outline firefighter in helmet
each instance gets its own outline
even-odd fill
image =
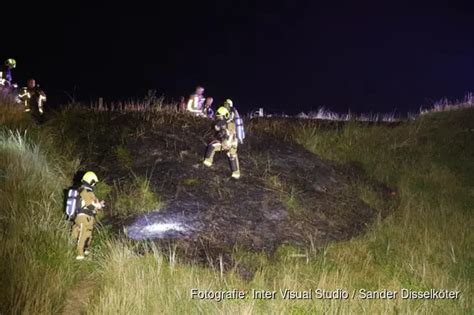
[[[76,215],[72,229],[72,235],[73,239],[77,240],[77,253],[76,260],[83,260],[89,253],[89,249],[91,245],[93,228],[95,223],[95,217],[98,210],[102,209],[105,205],[104,201],[99,201],[94,193],[94,187],[99,181],[97,176],[94,172],[88,171],[82,176],[82,186],[78,189],[81,201],[80,209]]]
[[[236,179],[240,178],[240,173],[239,162],[237,152],[238,142],[235,123],[231,116],[231,114],[225,106],[221,106],[216,113],[216,118],[215,129],[217,132],[217,136],[218,140],[214,140],[208,144],[205,157],[203,164],[208,167],[212,166],[215,153],[221,151],[225,152],[228,158],[232,173],[231,177]]]
[[[11,70],[15,68],[16,66],[16,60],[11,58],[10,58],[5,61],[3,66],[0,69],[0,88],[2,88],[9,89],[13,87],[15,89],[16,85],[12,83],[12,74]]]
[[[22,88],[18,96],[24,106],[24,112],[31,112],[34,118],[39,119],[44,113],[43,104],[46,100],[46,94],[39,87],[36,83],[35,79],[29,79],[27,82],[27,86]]]

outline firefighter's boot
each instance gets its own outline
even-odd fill
[[[240,177],[240,169],[239,165],[238,156],[233,154],[232,154],[230,155],[229,156],[229,160],[230,166],[232,173],[231,177],[235,179],[239,179]]]
[[[213,141],[208,145],[203,163],[205,166],[210,167],[212,166],[214,157],[216,151],[220,149],[221,145],[220,142],[216,141]]]

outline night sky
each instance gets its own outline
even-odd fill
[[[2,3],[2,39],[0,59],[12,57],[18,60],[13,79],[23,85],[28,77],[34,77],[46,91],[51,105],[67,101],[66,93],[75,93],[76,99],[88,101],[102,95],[105,100],[124,99],[143,96],[149,88],[172,99],[189,95],[199,83],[206,88],[206,94],[219,102],[228,97],[232,98],[241,111],[262,107],[275,112],[297,113],[324,106],[338,112],[400,112],[414,111],[441,98],[460,99],[469,91],[474,91],[474,1],[436,1],[389,5],[382,1],[324,1],[324,5],[316,1],[257,1],[221,1],[213,2],[199,1],[151,1],[147,5],[136,1],[101,3],[77,3],[64,1],[56,5],[48,5],[41,1],[8,8]]]

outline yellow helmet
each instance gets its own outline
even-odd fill
[[[92,171],[88,171],[83,175],[82,180],[83,182],[87,183],[92,186],[99,182],[97,175],[93,172]]]
[[[224,103],[224,105],[226,105],[230,107],[233,107],[233,101],[230,99],[226,99]]]
[[[218,108],[216,115],[219,119],[219,117],[225,117],[223,118],[228,119],[230,117],[230,113],[228,109],[226,107],[222,106]]]
[[[10,58],[5,61],[5,65],[11,68],[15,68],[16,66],[16,60],[12,58]]]

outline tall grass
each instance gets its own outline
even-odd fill
[[[25,113],[24,111],[23,105],[16,103],[14,97],[8,95],[4,95],[0,90],[0,104],[1,108],[0,111],[0,126],[6,126],[25,127],[31,119],[29,113]]]
[[[301,113],[297,115],[298,118],[311,119],[327,120],[338,121],[354,121],[377,122],[395,122],[403,119],[394,113],[386,113],[382,114],[378,113],[371,113],[359,114],[359,115],[351,113],[341,114],[334,112],[329,109],[324,107],[320,107],[317,111],[312,111],[308,113]]]
[[[427,108],[420,108],[420,114],[422,115],[431,113],[436,112],[441,112],[454,110],[470,108],[474,107],[474,94],[470,92],[466,94],[463,100],[451,101],[446,98],[444,98],[436,102],[431,106]]]
[[[248,116],[251,118],[263,117],[282,118],[288,118],[295,117],[301,119],[316,120],[333,121],[346,122],[350,121],[369,122],[378,123],[376,122],[390,123],[415,119],[419,116],[436,112],[442,112],[470,108],[474,107],[474,93],[469,92],[460,100],[451,101],[446,98],[439,100],[427,106],[421,106],[418,113],[409,112],[404,114],[402,113],[391,112],[387,113],[367,113],[355,114],[350,112],[346,113],[339,113],[332,111],[329,107],[321,106],[316,110],[312,110],[308,112],[302,112],[294,116],[283,114],[267,113],[263,114],[258,111],[251,111]]]
[[[2,279],[0,283],[0,313],[46,314],[56,313],[61,309],[66,290],[75,278],[75,267],[72,263],[72,255],[68,241],[68,229],[62,217],[62,189],[67,186],[69,179],[58,166],[58,162],[47,157],[39,146],[31,142],[27,133],[4,129],[0,131],[0,197],[1,202],[0,215],[0,272]]]
[[[394,128],[375,126],[371,127],[349,124],[341,132],[321,131],[314,129],[303,130],[296,136],[300,142],[315,153],[342,163],[359,162],[372,177],[385,181],[397,189],[400,205],[394,214],[374,227],[368,235],[347,244],[334,245],[337,254],[346,256],[344,260],[337,259],[341,264],[346,260],[354,262],[357,268],[347,265],[353,278],[376,288],[382,288],[394,281],[397,285],[415,289],[450,288],[462,291],[462,298],[458,301],[426,301],[418,306],[423,313],[464,313],[471,309],[474,251],[474,234],[469,232],[474,224],[473,212],[473,164],[474,148],[468,145],[469,131],[473,126],[474,111],[468,109],[460,112],[423,117],[414,122]],[[406,310],[417,302],[405,301],[402,305]],[[372,262],[361,268],[365,254]]]

